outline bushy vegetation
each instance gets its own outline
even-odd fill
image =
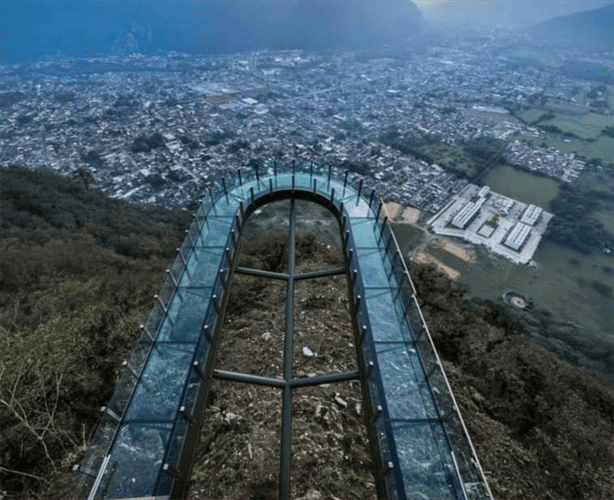
[[[2,92],[0,95],[0,107],[9,107],[18,102],[26,98],[26,95],[21,92]]]
[[[0,340],[0,450],[0,494],[12,499],[63,498],[69,483],[71,467],[79,461],[100,418],[99,408],[108,402],[118,380],[120,365],[132,348],[139,332],[138,325],[144,322],[164,278],[164,273],[190,219],[186,212],[152,206],[139,206],[112,199],[97,190],[86,189],[80,180],[27,171],[19,168],[1,168],[2,224],[0,286],[2,290]]]
[[[602,222],[591,217],[593,213],[600,210],[610,211],[614,200],[614,195],[608,192],[584,189],[575,185],[563,184],[560,189],[559,196],[551,203],[550,207],[555,216],[549,223],[545,236],[558,243],[569,246],[585,254],[607,249],[614,250],[614,236],[606,231]]]
[[[602,384],[586,371],[559,361],[556,356],[530,340],[520,323],[512,322],[497,305],[492,303],[468,304],[462,288],[440,275],[432,268],[413,267],[412,274],[421,308],[439,354],[443,358],[446,371],[495,498],[504,499],[548,498],[553,499],[608,499],[614,497],[614,442],[613,438],[614,394],[612,388]]]
[[[104,116],[108,119],[114,121],[119,121],[134,114],[141,104],[138,99],[131,95],[121,95],[114,101],[113,105],[104,112]]]
[[[139,135],[134,141],[131,147],[131,151],[134,153],[145,152],[149,152],[153,149],[162,148],[165,144],[165,139],[160,133],[156,132],[157,133],[152,134],[149,138],[144,135]]]
[[[500,158],[507,143],[493,138],[483,137],[462,145],[452,154],[445,146],[440,144],[436,139],[428,138],[402,137],[395,126],[384,132],[380,137],[381,142],[415,158],[430,164],[436,163],[448,171],[472,181],[476,180],[483,173],[497,162],[504,162]]]

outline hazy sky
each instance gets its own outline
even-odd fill
[[[438,23],[469,23],[475,25],[498,27],[498,26],[517,27],[526,27],[555,17],[585,10],[596,9],[612,3],[612,0],[414,0],[414,2],[422,12],[424,17],[428,21]]]
[[[421,28],[420,20],[407,0],[312,0],[321,4],[331,4],[324,9],[311,9],[310,1],[292,0],[43,0],[0,0],[0,62],[9,63],[43,54],[106,51],[128,30],[145,29],[145,34],[139,37],[139,51],[148,49],[222,52],[232,52],[262,46],[277,48],[291,48],[297,45],[306,48],[314,48],[307,39],[311,37],[326,47],[334,48],[335,38],[381,40],[395,36],[400,39],[417,35]],[[468,23],[479,28],[523,28],[559,15],[598,8],[613,2],[606,0],[414,0],[427,23]],[[150,28],[153,43],[145,43]],[[302,18],[294,16],[299,5]],[[343,9],[333,6],[340,3],[346,4]]]

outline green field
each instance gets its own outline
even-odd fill
[[[551,125],[557,127],[563,131],[571,133],[578,137],[585,139],[597,139],[605,127],[614,125],[614,118],[610,115],[603,115],[591,112],[587,112],[584,107],[582,115],[577,111],[583,107],[570,107],[563,114],[561,108],[550,108],[556,112],[553,119],[542,122],[543,125]]]
[[[565,153],[574,153],[590,162],[595,159],[599,159],[602,163],[606,165],[614,163],[614,138],[612,138],[601,135],[594,141],[573,138],[569,139],[559,134],[550,133],[546,133],[546,135],[538,138],[532,137],[520,137],[524,142],[536,146],[541,146],[544,144],[548,147],[553,147]]]
[[[506,165],[504,166],[497,166],[488,172],[483,180],[484,184],[490,186],[493,191],[528,204],[534,204],[546,210],[549,210],[549,204],[559,195],[559,181],[546,177],[535,175]]]
[[[578,181],[581,186],[587,189],[595,191],[599,191],[614,192],[614,174],[604,171],[599,172],[593,171],[584,171],[579,177]]]
[[[543,109],[537,108],[531,108],[529,109],[518,113],[518,117],[520,117],[525,123],[530,124],[534,123],[537,120],[544,114],[547,112]]]
[[[610,211],[602,211],[591,214],[594,218],[600,221],[604,224],[605,229],[612,234],[614,234],[614,213]]]

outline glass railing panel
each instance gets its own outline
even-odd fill
[[[120,381],[108,406],[108,408],[114,412],[117,416],[121,417],[125,410],[128,404],[133,391],[137,383],[137,379],[133,373],[128,369],[124,368],[121,375]]]
[[[215,279],[225,247],[221,246],[216,248],[196,248],[190,258],[187,268],[182,277],[180,284],[181,287],[211,287]]]
[[[388,270],[384,260],[383,262],[383,252],[379,249],[357,249],[363,281],[366,287],[389,287],[390,285],[388,278]]]
[[[225,244],[230,226],[232,223],[232,219],[228,217],[217,217],[209,215],[204,223],[200,234],[198,238],[195,242],[196,246],[222,246]],[[184,254],[185,258],[189,255]]]
[[[104,458],[107,455],[119,425],[118,421],[107,414],[105,414],[94,435],[90,443],[90,447],[81,465],[80,469],[87,473],[92,473],[97,474]]]
[[[97,492],[96,499],[142,497],[152,495],[160,472],[165,451],[173,424],[124,424],[121,428],[100,486]]]
[[[301,173],[297,172],[295,182],[295,187],[297,188],[306,189],[308,190],[313,188],[313,184],[312,179],[308,173]]]
[[[420,384],[424,382],[425,376],[418,356],[415,350],[402,344],[378,344],[376,348],[378,353],[378,361],[387,403],[390,419],[410,419],[437,418],[437,411],[433,397],[420,391]]]
[[[131,353],[128,363],[135,371],[137,373],[139,373],[143,367],[146,361],[153,344],[145,332],[143,332],[140,339],[139,339]]]
[[[157,337],[157,342],[197,342],[200,336],[206,312],[206,307],[211,294],[211,288],[179,288],[176,293],[173,301],[169,308],[168,313]]]
[[[180,255],[177,255],[170,268],[169,267],[169,272],[174,280],[175,283],[178,283],[181,277],[182,271],[183,273],[184,265],[183,260]]]
[[[404,423],[394,422],[392,426],[398,458],[405,486],[407,498],[413,500],[422,499],[455,500],[462,498],[458,495],[454,485],[454,468],[442,428],[439,424],[423,423]],[[443,454],[441,450],[446,450]]]
[[[393,300],[396,291],[389,289],[374,289],[366,288],[365,292],[367,309],[373,337],[373,340],[377,342],[406,342],[411,341],[411,333],[406,322],[400,322],[395,312]]]
[[[167,275],[164,282],[158,295],[159,299],[165,307],[167,307],[172,297],[176,287],[171,278]]]
[[[239,207],[239,203],[240,199],[230,193],[228,196],[224,195],[217,201],[215,209],[217,216],[234,216],[234,215]]]
[[[126,413],[126,420],[144,419],[149,420],[173,420],[176,416],[187,373],[191,365],[195,344],[157,344],[153,349]]]

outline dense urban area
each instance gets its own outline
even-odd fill
[[[430,141],[445,147],[476,142],[503,146],[499,152],[508,162],[567,182],[575,180],[587,164],[573,154],[516,140],[545,135],[539,127],[524,123],[509,112],[538,101],[571,102],[577,100],[564,89],[595,93],[597,106],[606,89],[594,90],[594,83],[530,67],[521,69],[497,54],[493,40],[482,47],[436,47],[407,55],[402,59],[363,52],[306,53],[301,51],[261,52],[222,56],[199,56],[176,53],[148,56],[139,54],[83,58],[59,58],[1,67],[3,84],[0,113],[0,162],[66,174],[86,171],[99,186],[116,197],[183,207],[203,193],[203,189],[228,171],[274,159],[285,161],[304,159],[346,168],[368,176],[384,196],[434,213],[466,185],[468,175],[440,159],[419,153],[410,145]],[[545,92],[555,86],[561,89],[557,94]]]

